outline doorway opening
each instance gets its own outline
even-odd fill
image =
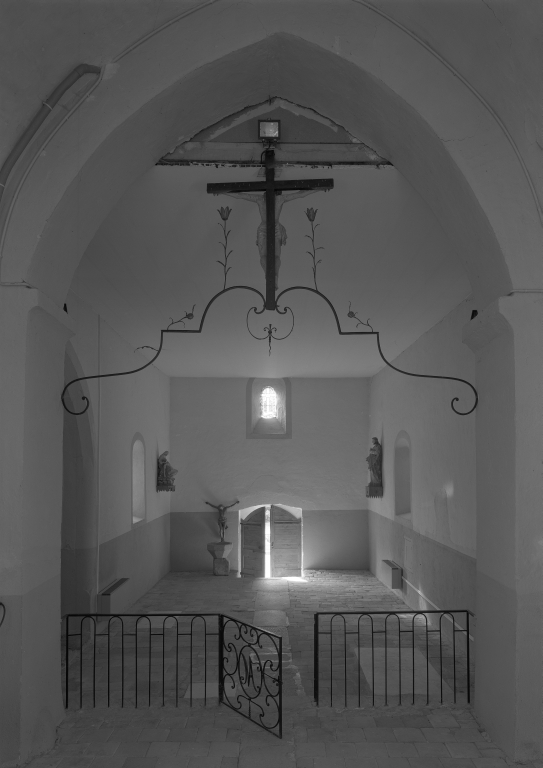
[[[241,511],[241,574],[267,578],[301,577],[303,572],[302,527],[302,509],[269,504],[259,507]]]

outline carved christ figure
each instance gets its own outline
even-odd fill
[[[227,518],[226,513],[228,509],[240,502],[237,500],[230,505],[226,506],[221,504],[217,505],[214,505],[206,501],[204,502],[208,505],[214,508],[218,511],[218,525],[221,538],[221,542],[224,541],[225,533],[228,527],[227,522]]]
[[[304,197],[315,193],[323,189],[296,191],[284,193],[279,192],[275,194],[275,277],[276,283],[275,288],[278,289],[278,275],[280,264],[281,246],[286,244],[287,238],[287,234],[285,228],[279,221],[280,214],[284,204],[294,199]],[[253,193],[243,192],[238,192],[234,193],[226,192],[222,192],[222,194],[256,203],[258,207],[261,217],[261,222],[257,230],[257,237],[256,242],[260,256],[260,262],[265,274],[266,272],[267,240],[266,215],[266,192],[260,192]]]

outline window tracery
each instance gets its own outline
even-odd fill
[[[260,400],[260,417],[266,419],[278,418],[278,399],[276,391],[273,387],[268,386],[262,390]]]

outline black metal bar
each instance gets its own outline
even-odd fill
[[[415,616],[412,616],[412,703],[414,706],[415,700]]]
[[[329,178],[327,179],[314,179],[274,181],[274,189],[278,191],[289,191],[319,189],[326,190],[330,190],[334,188],[334,179]],[[266,182],[254,181],[256,182],[207,183],[207,193],[211,194],[247,191],[245,192],[261,191],[265,192],[268,188]],[[274,154],[274,150],[266,150],[266,154],[270,152]]]
[[[278,661],[279,689],[278,693],[279,699],[279,738],[282,738],[282,717],[283,695],[283,646],[282,638],[280,635],[279,640],[279,657]]]
[[[388,673],[387,658],[388,660],[387,645],[387,631],[386,633],[388,614],[385,618],[385,632],[384,639],[385,643],[384,647],[385,651],[384,655],[385,657],[385,706],[389,705],[388,704],[388,679],[387,677]]]
[[[151,702],[151,678],[152,656],[152,624],[149,618],[149,640],[148,663],[148,705],[150,708]]]
[[[110,662],[111,656],[110,641],[111,637],[110,626],[112,619],[110,618],[108,622],[107,643],[107,705],[109,709],[110,703]]]
[[[266,166],[265,175],[266,181],[265,185],[266,207],[266,310],[275,310],[276,306],[276,254],[275,249],[276,239],[275,235],[276,223],[276,216],[275,212],[276,204],[274,158],[274,150],[269,149],[265,153],[265,160]]]
[[[371,618],[371,625],[372,657],[372,704],[375,705],[375,675],[374,652],[374,630],[373,617],[369,617]]]
[[[207,706],[207,624],[205,619],[203,619],[204,625],[204,705]]]
[[[191,621],[190,644],[190,664],[189,687],[190,685],[189,701],[190,707],[192,707],[193,687],[193,627],[194,617]]]
[[[150,707],[151,677],[151,621],[148,615],[141,615],[141,613],[136,621],[135,630],[135,674],[136,678],[135,695],[135,706],[138,707],[138,656],[137,652],[138,642],[138,626],[140,619],[147,618],[149,630],[149,660],[148,667],[149,671],[148,673],[149,705]]]
[[[357,623],[357,673],[358,695],[358,706],[360,709],[361,701],[361,677],[360,670],[361,666],[360,659],[360,617]]]
[[[90,618],[98,616],[102,616],[106,617],[113,616],[120,616],[142,618],[149,618],[148,614],[134,613],[110,614],[103,613],[97,614],[84,613],[82,614],[69,614],[71,618],[81,617]],[[201,616],[216,617],[220,614],[214,613],[208,613],[202,612],[197,614],[191,613],[174,612],[167,614],[169,616],[177,616],[184,617]],[[167,615],[159,613],[154,615]],[[436,613],[441,611],[432,611]],[[358,614],[359,612],[354,612]]]
[[[440,685],[441,699],[441,703],[443,703],[443,670],[442,647],[442,630],[441,623],[442,615],[439,620],[439,633],[440,655]]]
[[[428,632],[429,634],[428,625],[428,621],[426,618],[426,629],[425,633],[426,643],[426,676],[427,698],[427,704],[429,704],[429,655]]]
[[[124,630],[124,623],[121,617],[121,707],[124,708],[124,684],[125,674],[124,670],[125,666],[124,649],[125,651],[124,640],[125,635]]]
[[[218,684],[219,702],[223,704],[224,698],[224,656],[223,652],[224,648],[224,619],[222,613],[219,616],[218,650],[219,679]]]
[[[165,639],[166,621],[168,617],[163,618],[162,646],[162,706],[165,706]]]
[[[179,623],[177,617],[175,618],[176,624],[176,663],[175,686],[175,703],[176,708],[178,707],[179,693]]]
[[[332,615],[339,615],[343,616],[348,615],[395,615],[399,616],[416,615],[423,613],[421,611],[409,610],[403,610],[395,612],[387,611],[362,611],[341,611],[341,613],[334,611],[317,612],[315,615],[321,616]],[[446,611],[437,609],[435,610],[425,610],[423,614],[465,613],[467,609],[450,609]]]
[[[65,653],[65,705],[68,709],[69,689],[69,635],[69,622],[70,616],[66,616],[66,630]]]
[[[452,637],[453,643],[453,674],[454,696],[454,703],[456,703],[457,694],[456,689],[456,655],[455,638],[456,632],[454,624],[454,616],[453,619],[453,633]]]
[[[314,619],[314,699],[318,707],[319,705],[319,621],[318,614],[314,614]]]
[[[346,634],[344,630],[344,696],[345,708],[347,708],[347,647]]]
[[[469,626],[469,622],[470,612],[466,610],[466,646],[467,668],[467,702],[470,703],[470,698],[471,694],[470,690],[471,686],[470,661],[470,650],[469,643],[470,639]]]
[[[343,634],[344,656],[344,692],[345,708],[347,705],[347,658],[346,635],[346,624],[344,616],[339,613],[335,613],[330,620],[331,633],[330,644],[330,706],[333,707],[333,629],[333,620],[338,617],[343,620]]]
[[[82,679],[83,649],[83,642],[82,629],[84,618],[80,623],[79,633],[80,639],[80,678],[79,682],[80,696],[80,708],[82,708],[82,689],[83,691]]]
[[[333,693],[333,654],[332,650],[333,646],[333,627],[332,625],[334,616],[330,620],[330,707],[332,707]]]
[[[401,674],[402,670],[401,661],[401,637],[400,620],[398,616],[398,639],[399,671],[399,704],[401,705],[402,701],[401,700],[402,691],[401,686]]]

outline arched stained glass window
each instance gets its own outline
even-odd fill
[[[260,410],[260,417],[266,419],[278,418],[278,398],[275,389],[271,387],[265,387],[262,391],[261,395]]]

